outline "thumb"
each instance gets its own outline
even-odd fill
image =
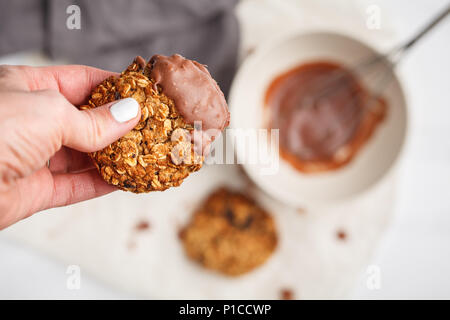
[[[69,119],[66,119],[67,126],[63,127],[62,140],[62,144],[73,149],[84,152],[91,152],[99,150],[114,142],[127,133],[138,123],[140,116],[140,107],[138,102],[132,98],[126,98],[96,108],[84,110],[70,109],[74,112],[70,112]]]

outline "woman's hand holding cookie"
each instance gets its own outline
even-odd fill
[[[90,110],[79,110],[74,106],[82,104],[94,87],[113,73],[85,66],[65,66],[36,68],[21,66],[0,66],[0,75],[0,230],[40,210],[70,204],[100,196],[116,190],[114,186],[108,185],[99,175],[85,152],[91,152],[104,148],[128,132],[138,123],[140,116],[139,104],[133,98],[124,99]]]

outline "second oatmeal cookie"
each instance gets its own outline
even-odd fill
[[[273,253],[277,245],[277,235],[274,221],[271,216],[252,199],[241,193],[235,192],[225,188],[220,188],[211,194],[194,214],[188,225],[181,230],[180,237],[187,255],[208,269],[212,269],[231,276],[241,275],[250,271],[264,263]]]

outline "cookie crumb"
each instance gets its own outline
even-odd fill
[[[341,230],[338,230],[336,236],[337,234],[337,238],[342,241],[346,240],[347,239],[347,235],[345,231]]]
[[[294,295],[292,290],[288,289],[282,289],[280,293],[281,299],[284,300],[292,300],[294,299]]]
[[[137,225],[136,223],[135,230],[138,231],[144,231],[149,229],[150,227],[150,226],[149,222],[148,222],[144,220],[140,221]]]

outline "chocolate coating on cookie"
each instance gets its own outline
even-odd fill
[[[230,116],[224,95],[214,79],[213,79],[205,66],[195,61],[189,60],[177,54],[170,56],[154,55],[150,60],[148,73],[150,78],[154,79],[154,88],[160,86],[165,95],[173,100],[178,111],[186,122],[190,124],[194,124],[194,122],[200,122],[202,127],[202,131],[208,133],[209,139],[204,137],[204,143],[209,144],[224,128],[228,126]]]

